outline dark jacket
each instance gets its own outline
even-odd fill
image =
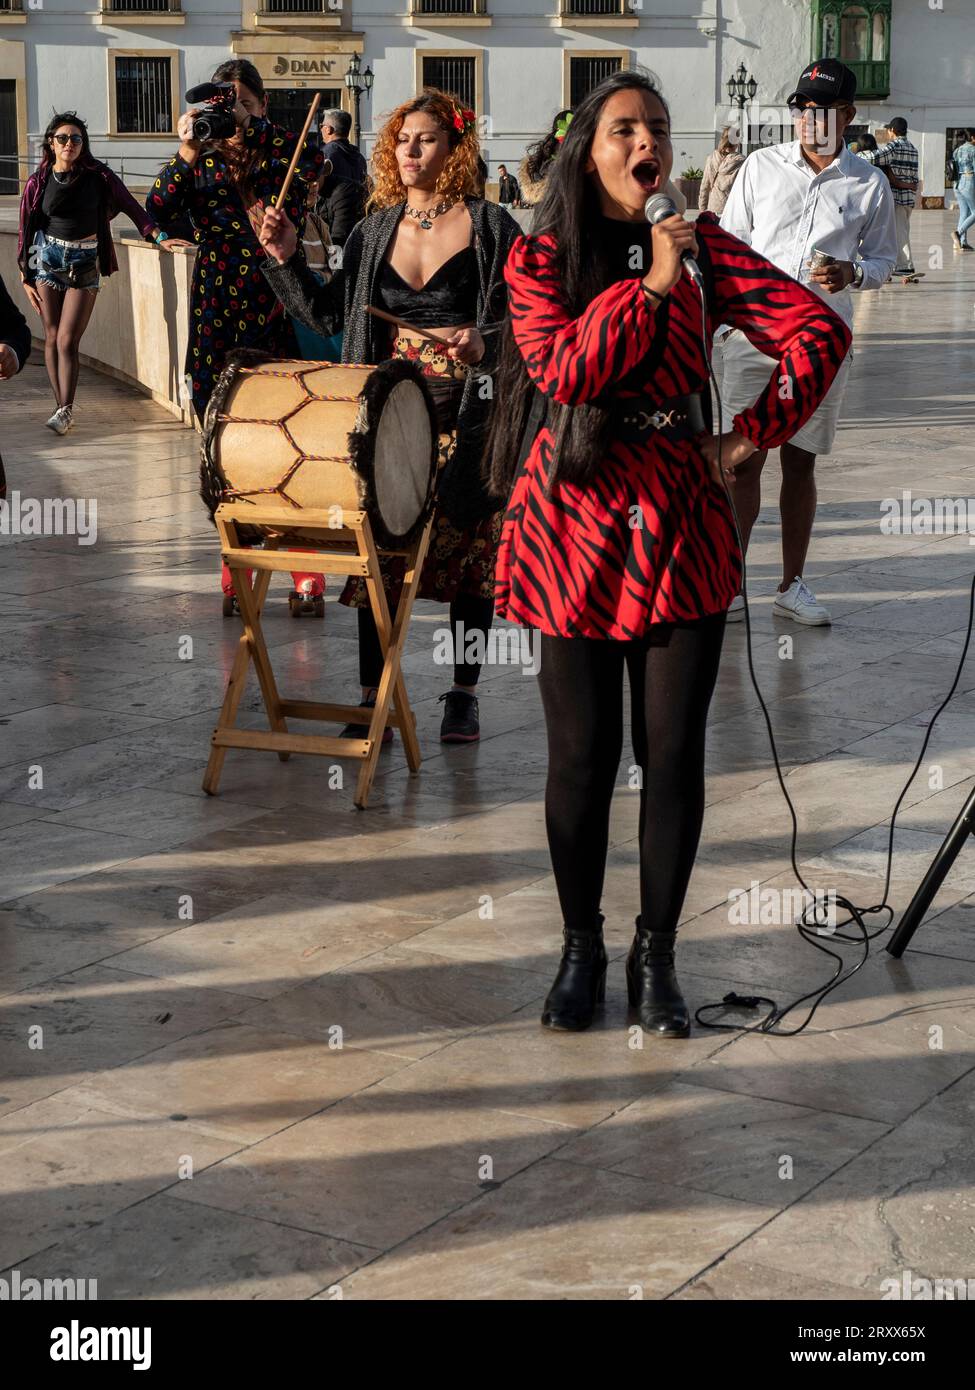
[[[499,180],[499,203],[513,203],[521,199],[521,191],[517,180],[512,174],[508,173]]]
[[[22,370],[30,354],[31,348],[31,332],[25,317],[13,300],[2,279],[0,279],[0,343],[10,346],[17,356]]]
[[[121,212],[128,216],[145,240],[152,239],[158,229],[157,225],[132,195],[118,176],[104,163],[91,157],[82,157],[81,168],[98,172],[103,182],[105,192],[100,205],[98,232],[98,261],[101,274],[107,276],[118,269],[109,223]],[[52,165],[44,160],[27,181],[21,201],[17,260],[26,284],[33,284],[37,275],[30,265],[30,251],[41,216],[41,205]]]
[[[365,185],[337,175],[333,172],[323,182],[321,195],[316,210],[328,226],[332,242],[343,247],[353,228],[363,218],[366,195]]]
[[[362,154],[346,139],[337,139],[322,143],[321,149],[324,155],[331,160],[334,174],[340,178],[347,178],[359,183],[364,183],[367,176],[367,162]]]
[[[400,203],[368,216],[355,227],[344,248],[342,266],[324,286],[312,276],[299,251],[285,266],[266,259],[261,268],[288,313],[325,338],[344,329],[343,362],[373,364],[385,359],[388,349],[388,326],[365,311],[374,302],[377,277],[406,204]],[[480,468],[493,392],[484,387],[483,379],[493,376],[501,333],[485,334],[485,356],[467,376],[457,418],[456,442],[437,488],[441,507],[457,523],[465,526],[499,508],[483,487]],[[500,325],[507,311],[507,287],[503,273],[510,249],[522,230],[506,210],[476,197],[465,199],[472,221],[480,286],[477,299],[476,325],[482,333],[490,325]]]

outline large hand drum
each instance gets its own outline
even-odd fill
[[[340,526],[342,511],[366,511],[378,547],[399,548],[411,543],[430,511],[438,454],[434,407],[420,370],[411,363],[394,359],[374,367],[300,361],[255,360],[241,355],[223,371],[207,410],[201,466],[202,494],[212,513],[222,501],[250,501],[282,508],[282,523],[299,535],[302,509],[333,511]]]

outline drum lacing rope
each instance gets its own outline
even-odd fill
[[[355,402],[360,398],[356,395],[316,395],[311,392],[305,379],[307,372],[321,370],[320,366],[298,370],[276,371],[263,367],[242,367],[239,375],[247,374],[285,378],[299,381],[306,398],[299,402],[287,415],[276,418],[249,418],[245,420],[222,413],[217,415],[217,423],[258,424],[276,427],[282,431],[297,457],[279,482],[273,485],[250,489],[224,488],[221,493],[222,501],[249,500],[256,496],[278,494],[298,510],[302,506],[286,492],[286,487],[302,464],[310,461],[347,462],[347,455],[332,456],[310,455],[303,454],[286,423],[311,402]]]

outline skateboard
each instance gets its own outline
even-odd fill
[[[915,284],[925,275],[925,272],[916,272],[916,271],[909,274],[903,274],[900,276],[902,285]]]

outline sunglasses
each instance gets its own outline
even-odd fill
[[[53,137],[55,141],[63,147],[68,143],[81,145],[83,142],[83,137],[79,134],[75,133],[70,135],[58,134]]]
[[[829,106],[818,105],[806,106],[797,103],[789,103],[789,111],[795,116],[800,116],[808,114],[817,116],[824,115],[831,111],[840,111],[846,108],[849,103],[842,102]]]

